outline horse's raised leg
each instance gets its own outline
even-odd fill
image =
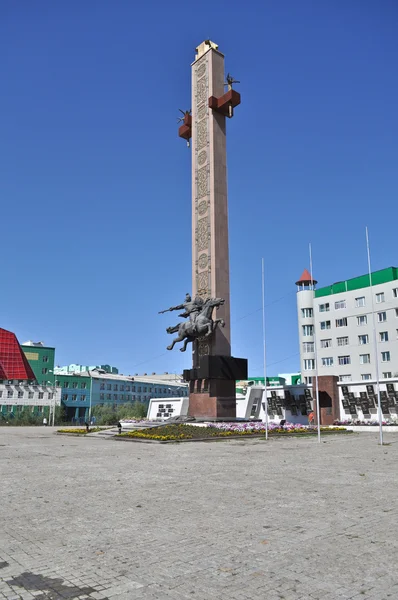
[[[181,352],[185,352],[188,344],[191,340],[187,337],[185,340],[183,347],[181,348],[180,349]]]
[[[181,342],[182,341],[186,338],[186,334],[184,333],[179,333],[178,337],[175,338],[169,346],[167,346],[168,351],[169,350],[172,350],[177,342]]]

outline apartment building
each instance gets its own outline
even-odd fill
[[[371,381],[376,379],[376,363],[378,366],[380,379],[389,379],[398,377],[398,270],[395,266],[371,273],[371,287],[369,274],[336,283],[316,290],[316,283],[306,269],[297,283],[297,301],[301,367],[304,383],[311,384],[315,374],[316,364],[316,351],[318,362],[318,375],[337,375],[341,382]]]

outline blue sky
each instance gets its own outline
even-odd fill
[[[397,264],[398,54],[398,6],[395,0],[349,0],[345,2],[281,0],[196,4],[179,1],[69,0],[35,2],[3,0],[0,9],[1,92],[0,99],[0,177],[2,261],[1,327],[14,331],[22,342],[29,338],[57,346],[57,363],[111,363],[124,372],[180,372],[190,364],[190,353],[167,352],[166,326],[174,323],[174,316],[157,316],[158,311],[180,301],[191,287],[190,224],[190,152],[177,135],[178,108],[190,108],[190,68],[196,45],[210,37],[226,56],[226,69],[241,81],[242,102],[228,126],[228,171],[230,226],[232,354],[248,358],[251,375],[262,374],[261,289],[261,257],[266,261],[267,351],[270,374],[299,369],[295,290],[294,283],[308,264],[308,242],[313,243],[314,273],[321,286],[367,272],[364,226],[369,225],[374,270]]]

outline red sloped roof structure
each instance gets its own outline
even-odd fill
[[[0,380],[35,380],[36,378],[28,361],[20,346],[15,334],[0,327]]]
[[[305,283],[311,284],[312,283],[316,284],[318,282],[314,279],[313,281],[311,275],[307,269],[304,269],[304,270],[300,278],[296,283],[296,285],[302,284]]]

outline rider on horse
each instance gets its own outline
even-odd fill
[[[159,313],[160,314],[170,311],[179,310],[185,310],[179,316],[183,318],[189,318],[192,325],[194,332],[195,330],[195,322],[198,315],[202,308],[204,303],[203,299],[198,296],[193,300],[188,292],[183,303],[179,305],[171,307]],[[174,326],[178,328],[178,325]]]

